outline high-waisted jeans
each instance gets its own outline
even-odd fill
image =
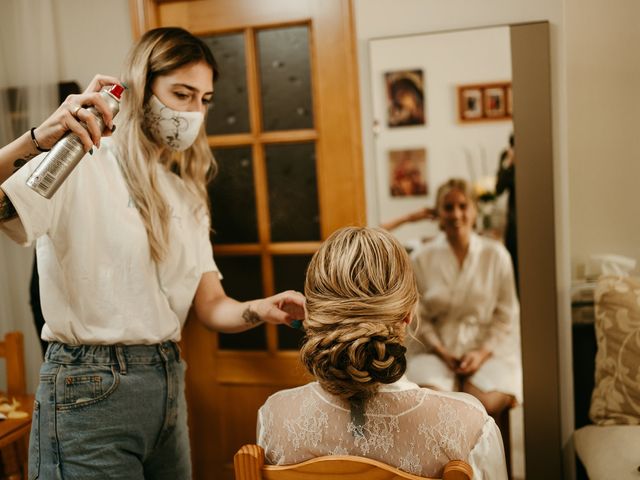
[[[95,345],[72,346],[59,343],[50,343],[40,373],[40,383],[36,394],[29,450],[29,479],[62,480],[120,479],[132,480],[155,479],[187,480],[191,478],[191,471],[186,404],[184,393],[184,362],[180,359],[178,346],[171,341],[158,345],[109,346]]]

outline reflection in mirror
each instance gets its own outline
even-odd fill
[[[515,244],[515,201],[514,182],[515,148],[510,142],[514,138],[511,52],[509,26],[482,29],[375,39],[370,42],[370,68],[375,132],[375,154],[378,224],[392,230],[409,251],[421,248],[428,242],[435,242],[440,230],[435,208],[437,187],[451,178],[462,178],[469,183],[478,200],[474,229],[480,238],[488,237],[505,244],[514,257],[513,266],[517,267]],[[524,478],[523,402],[517,402],[516,408],[507,408],[498,422],[501,426],[508,460],[514,478]],[[520,350],[516,348],[514,364],[517,369],[515,390],[521,391]],[[513,343],[519,346],[519,319],[516,313],[513,317]],[[474,289],[469,288],[459,294],[469,296]],[[517,299],[514,291],[513,303],[517,312]],[[416,107],[424,110],[416,113]]]

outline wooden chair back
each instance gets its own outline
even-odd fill
[[[20,332],[8,332],[5,336],[3,341],[0,341],[0,357],[4,357],[6,366],[7,392],[8,396],[17,395],[22,395],[26,394],[26,374],[24,357],[23,334]]]
[[[369,480],[471,480],[473,475],[472,470],[469,464],[460,460],[452,460],[445,466],[442,477],[435,479],[428,479],[405,472],[393,467],[372,459],[354,456],[325,456],[312,459],[298,464],[283,466],[264,465],[264,451],[260,446],[251,444],[242,447],[234,456],[234,467],[236,480],[293,480],[303,478],[307,480],[325,480],[335,478],[343,478]]]

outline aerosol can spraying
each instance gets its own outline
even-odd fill
[[[57,142],[28,179],[25,184],[47,199],[51,198],[86,153],[82,141],[77,134],[69,132]],[[114,118],[119,111],[120,107],[120,100],[124,87],[120,85],[113,85],[102,89],[100,92]],[[96,117],[101,132],[105,127],[104,121],[98,110],[93,106],[86,109]]]

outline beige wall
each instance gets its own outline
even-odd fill
[[[65,80],[76,80],[84,90],[96,73],[113,75],[117,76],[132,41],[129,0],[110,0],[106,2],[102,0],[54,0],[54,17],[58,46],[60,79]]]
[[[640,259],[640,199],[637,194],[640,177],[640,89],[640,56],[637,51],[640,45],[640,3],[635,0],[619,0],[615,2],[602,2],[598,0],[566,0],[567,96],[567,136],[569,167],[569,195],[573,276],[579,275],[590,254],[613,253]]]

